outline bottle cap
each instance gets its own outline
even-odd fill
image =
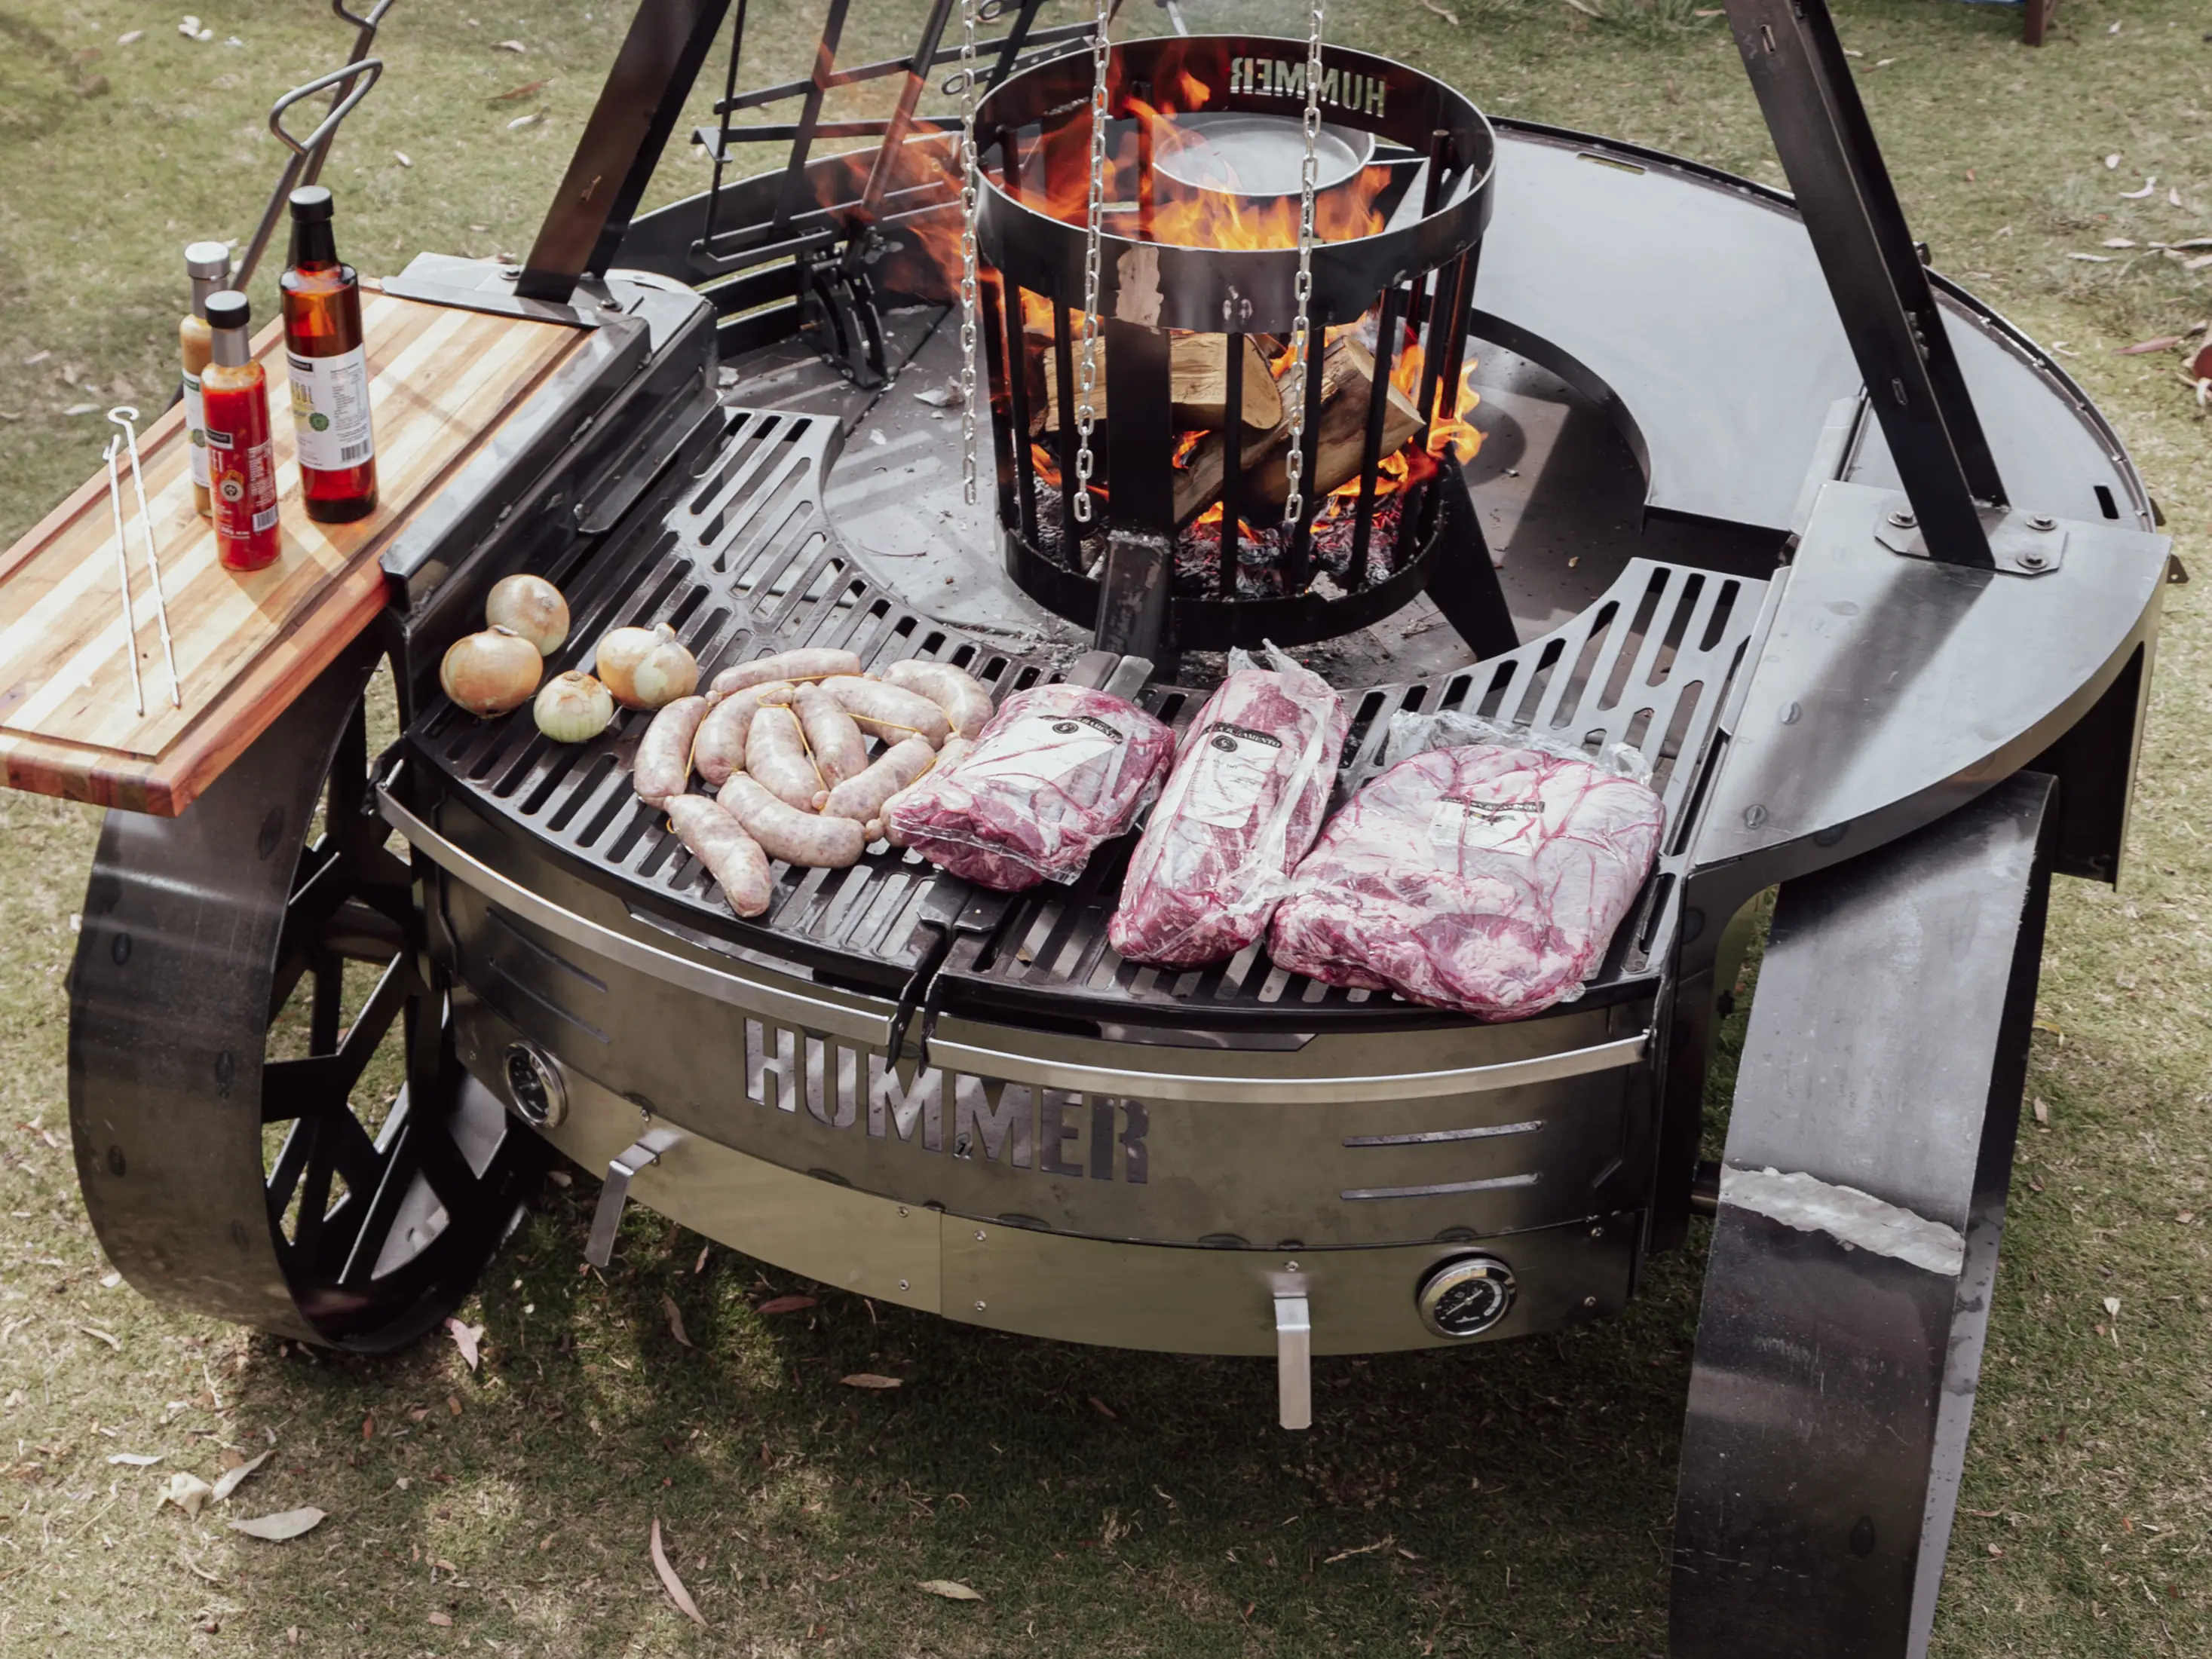
[[[333,216],[333,198],[330,189],[318,185],[301,187],[292,191],[289,198],[292,220],[296,223],[316,223],[331,222]]]
[[[207,301],[206,317],[210,327],[216,330],[241,329],[246,327],[250,319],[250,303],[246,295],[237,291],[226,289],[210,295]]]
[[[204,280],[228,280],[230,274],[228,249],[222,242],[204,240],[190,244],[184,251],[189,277]]]

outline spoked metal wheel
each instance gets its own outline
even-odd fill
[[[376,658],[365,647],[328,670],[196,805],[174,820],[111,812],[94,866],[71,984],[70,1097],[79,1172],[91,1217],[111,1260],[146,1294],[240,1322],[360,1352],[390,1349],[429,1330],[467,1293],[544,1167],[544,1147],[460,1067],[451,1048],[446,1000],[422,951],[413,873],[369,813],[364,696]]]

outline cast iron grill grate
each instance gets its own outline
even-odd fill
[[[546,669],[588,668],[596,641],[612,627],[668,621],[702,664],[702,681],[732,662],[804,645],[847,647],[871,663],[916,655],[956,662],[1001,695],[1054,676],[1044,664],[989,647],[899,603],[866,576],[828,531],[820,497],[838,423],[820,416],[737,410],[677,505],[631,537],[631,549],[605,548],[547,572],[571,603],[572,634]],[[848,870],[811,870],[779,866],[770,910],[750,922],[734,918],[700,865],[630,789],[630,761],[651,715],[624,710],[602,738],[584,745],[554,744],[537,731],[529,708],[481,722],[441,698],[410,729],[410,744],[481,814],[556,849],[574,868],[654,919],[677,923],[688,937],[781,957],[827,976],[898,995],[937,950],[951,918],[978,898],[964,884],[941,877],[915,854],[879,848]]]
[[[1637,558],[1599,602],[1554,632],[1469,668],[1429,681],[1376,687],[1358,694],[1334,807],[1382,768],[1392,714],[1456,708],[1595,752],[1625,744],[1649,760],[1668,817],[1662,854],[1585,994],[1620,993],[1650,975],[1670,947],[1671,898],[1686,859],[1686,827],[1711,756],[1717,718],[1758,617],[1764,582]],[[1388,994],[1334,988],[1275,967],[1257,944],[1226,963],[1195,969],[1156,969],[1122,959],[1108,944],[1106,930],[1131,847],[1126,837],[1068,887],[1018,895],[990,929],[958,939],[934,983],[933,1006],[985,1018],[1025,1018],[1087,1026],[1170,1024],[1200,1030],[1311,1030],[1346,1019],[1438,1018]],[[1169,688],[1147,696],[1155,714],[1178,727],[1194,715],[1202,698]]]

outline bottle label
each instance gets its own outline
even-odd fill
[[[310,358],[287,352],[299,462],[303,468],[317,471],[340,471],[362,465],[374,455],[365,348],[358,347],[338,356]]]
[[[258,386],[250,392],[222,392],[210,398],[205,439],[211,477],[210,492],[221,562],[230,568],[253,569],[266,564],[277,554],[278,495],[274,452],[266,419],[265,391]]]
[[[197,375],[186,372],[182,378],[183,400],[188,435],[190,470],[193,483],[204,490],[211,487],[205,430],[205,422],[201,383]]]

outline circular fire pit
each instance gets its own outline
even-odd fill
[[[981,102],[978,252],[998,281],[984,284],[997,512],[1010,573],[1026,593],[1066,618],[1095,625],[1118,581],[1121,603],[1155,612],[1147,635],[1179,649],[1309,641],[1346,633],[1396,610],[1422,587],[1437,556],[1485,558],[1452,458],[1476,252],[1489,212],[1496,138],[1484,116],[1461,94],[1404,65],[1353,52],[1325,52],[1310,324],[1316,332],[1302,386],[1291,385],[1305,58],[1300,41],[1201,37],[1145,40],[1115,47],[1110,62],[1092,392],[1082,392],[1091,129],[1066,114],[1087,97],[1089,59],[1064,57],[1008,79]],[[1099,420],[1089,521],[1069,489],[1086,405]],[[1306,413],[1300,522],[1285,523],[1289,426],[1300,399]],[[1162,569],[1107,572],[1115,538],[1144,538]]]

